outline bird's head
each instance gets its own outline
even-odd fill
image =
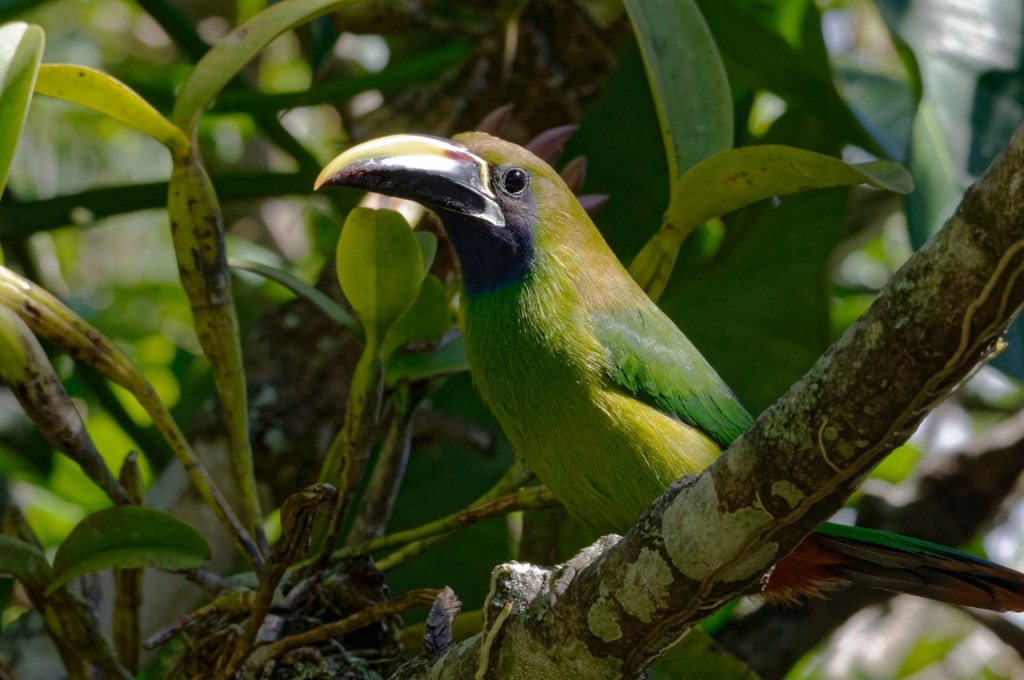
[[[589,224],[589,219],[559,175],[549,165],[522,147],[482,133],[474,132],[457,135],[452,140],[420,135],[392,135],[357,145],[328,162],[316,180],[315,188],[325,185],[348,186],[415,201],[438,214],[459,257],[466,294],[472,297],[499,289],[524,279],[535,267],[539,240],[544,241],[547,229],[573,230],[573,224]],[[571,233],[558,234],[558,241],[571,240]]]

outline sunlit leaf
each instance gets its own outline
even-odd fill
[[[424,276],[428,274],[436,256],[437,250],[437,239],[435,235],[429,232],[423,231],[415,231],[414,234],[421,253],[422,265]]]
[[[87,517],[76,526],[57,550],[53,566],[54,578],[50,591],[73,578],[107,568],[139,568],[148,567],[177,570],[197,567],[210,558],[210,548],[201,534],[184,522],[164,512],[137,506],[123,506],[102,510]]]
[[[914,187],[908,172],[899,165],[888,161],[848,164],[839,159],[793,147],[778,145],[766,145],[734,149],[717,154],[696,165],[676,182],[672,190],[663,228],[644,247],[633,262],[630,271],[639,284],[655,299],[662,293],[679,249],[686,236],[707,220],[764,199],[819,188],[864,184],[901,193],[908,193]]]
[[[336,266],[340,285],[355,313],[365,328],[368,341],[381,342],[390,326],[414,304],[424,275],[420,247],[408,224],[400,214],[393,211],[356,208],[349,215],[342,230],[337,249]]]
[[[653,93],[666,149],[670,177],[677,178],[691,167],[714,153],[731,148],[733,144],[733,121],[732,98],[726,73],[714,41],[700,11],[692,0],[626,0],[625,4],[633,24]]]
[[[45,40],[44,31],[37,26],[19,22],[0,26],[0,196],[2,196],[13,157],[29,105]]]
[[[668,210],[668,220],[682,231],[687,231],[713,217],[720,216],[759,200],[819,188],[863,184],[900,193],[909,193],[913,187],[913,182],[908,172],[900,165],[887,161],[850,164],[836,158],[793,147],[778,145],[765,145],[728,150],[705,160],[686,173],[673,187]]]
[[[192,131],[201,113],[232,78],[276,37],[288,30],[347,4],[352,4],[350,0],[291,0],[274,4],[234,29],[209,50],[198,63],[180,90],[173,112],[173,120],[188,132]]]
[[[68,64],[45,64],[40,67],[36,88],[37,93],[67,100],[95,110],[122,122],[150,136],[167,147],[176,157],[188,154],[189,142],[183,133],[133,90],[112,76],[84,66]]]

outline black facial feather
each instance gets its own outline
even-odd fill
[[[520,168],[500,166],[492,169],[491,181],[506,221],[505,227],[495,227],[454,212],[443,211],[439,214],[458,255],[462,269],[465,292],[471,297],[491,292],[522,280],[532,267],[534,256],[534,238],[532,228],[535,214],[533,197],[529,189],[529,174]]]

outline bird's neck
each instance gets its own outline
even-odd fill
[[[528,229],[521,229],[511,225],[499,228],[486,226],[456,214],[448,214],[443,220],[446,231],[458,255],[462,271],[463,285],[466,295],[471,298],[493,292],[522,281],[528,274],[533,264],[535,255],[533,238]]]

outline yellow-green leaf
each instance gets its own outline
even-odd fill
[[[901,165],[888,161],[849,164],[830,156],[783,145],[766,145],[733,149],[714,155],[691,168],[673,186],[668,209],[661,229],[644,247],[631,264],[630,271],[636,281],[656,300],[667,281],[680,246],[693,229],[707,221],[763,199],[819,188],[863,184],[900,193],[908,193],[914,187],[910,175]]]
[[[49,588],[49,592],[75,577],[107,568],[138,568],[149,567],[173,570],[195,568],[210,558],[210,548],[201,534],[184,522],[164,512],[139,506],[123,506],[99,511],[83,519],[71,532],[58,549],[54,560],[53,571],[54,579]]]
[[[793,147],[778,145],[765,145],[732,149],[715,155],[698,164],[677,181],[671,192],[667,220],[676,230],[687,232],[711,218],[720,216],[763,199],[819,188],[863,184],[904,194],[912,191],[913,183],[908,172],[898,164],[888,161],[849,164],[837,158]]]
[[[44,32],[40,27],[22,22],[0,25],[0,197],[2,197],[9,170],[29,105],[45,40]]]
[[[400,214],[393,211],[356,208],[348,215],[337,246],[336,267],[341,288],[363,326],[370,346],[382,342],[389,327],[414,304],[424,276],[420,247],[408,224]]]
[[[175,156],[183,157],[188,154],[189,142],[187,137],[136,92],[114,77],[89,67],[69,64],[45,64],[40,67],[35,89],[37,93],[67,100],[98,111],[124,123],[150,136],[167,147]]]

